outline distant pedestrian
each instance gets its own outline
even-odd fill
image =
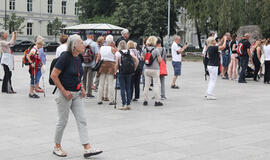
[[[97,41],[96,41],[98,45],[98,53],[96,57],[96,63],[99,62],[97,60],[100,60],[100,48],[104,45],[105,41],[104,37],[103,36],[99,36],[97,39]],[[98,78],[96,73],[94,84],[94,89],[97,91],[99,83],[99,76]]]
[[[56,126],[55,139],[55,146],[53,152],[56,155],[62,157],[66,157],[67,153],[63,151],[61,144],[63,134],[69,118],[69,111],[71,110],[73,113],[77,123],[81,143],[84,148],[84,154],[83,154],[85,158],[102,153],[102,150],[97,150],[92,147],[89,142],[88,134],[87,121],[85,115],[84,105],[82,99],[86,96],[85,91],[81,84],[81,80],[83,71],[81,58],[79,56],[85,49],[84,44],[79,35],[73,35],[68,38],[67,47],[67,52],[62,53],[55,65],[51,75],[52,79],[59,90],[59,94],[56,100],[57,104],[58,118]]]
[[[174,41],[171,48],[172,56],[172,63],[174,71],[174,75],[172,83],[171,88],[175,89],[179,89],[179,86],[176,85],[177,78],[181,75],[182,57],[182,55],[184,51],[185,51],[187,47],[187,43],[182,47],[179,46],[179,45],[181,41],[181,37],[179,36],[175,36],[174,39]]]
[[[122,35],[118,40],[117,38],[116,45],[118,47],[120,41],[124,40],[126,43],[129,41],[129,35],[130,37],[129,32],[127,29],[123,29],[121,32],[121,36]]]
[[[92,93],[92,88],[93,82],[96,72],[92,70],[96,64],[96,57],[99,51],[98,45],[94,40],[94,35],[92,34],[90,34],[85,42],[85,44],[87,48],[84,53],[83,55],[84,59],[83,66],[84,71],[83,74],[83,85],[86,90],[86,95],[88,98],[92,98],[94,97]]]
[[[11,40],[8,43],[7,40],[8,36],[8,32],[3,30],[4,31],[0,31],[0,43],[1,59],[1,63],[4,69],[4,76],[2,84],[2,92],[5,93],[12,94],[16,93],[13,89],[11,81],[12,74],[12,70],[14,70],[14,57],[10,48],[10,47],[16,43],[16,38],[17,36],[15,31],[14,33],[13,31]]]
[[[221,75],[222,79],[229,79],[228,76],[228,69],[231,59],[231,51],[230,47],[231,39],[231,35],[230,33],[226,33],[225,36],[227,37],[226,44],[226,48],[225,48],[221,51],[222,53],[222,70]]]
[[[30,82],[30,88],[29,97],[32,98],[41,98],[33,91],[40,92],[44,92],[43,90],[39,89],[39,85],[38,80],[39,80],[41,76],[41,72],[42,62],[39,53],[39,49],[42,48],[42,47],[44,43],[43,39],[37,39],[36,43],[35,41],[35,46],[31,49],[29,54],[27,56],[28,61],[30,65],[29,64]]]
[[[258,74],[261,67],[261,63],[260,61],[262,54],[262,47],[261,49],[262,44],[261,40],[257,40],[254,46],[253,47],[251,53],[252,51],[252,59],[254,66],[255,69],[254,74],[253,80],[256,81],[258,81],[258,76],[259,76]]]
[[[123,110],[130,110],[131,108],[130,103],[131,105],[131,81],[132,75],[135,71],[137,67],[138,63],[138,60],[134,53],[129,50],[127,46],[127,43],[123,40],[119,42],[118,48],[118,52],[116,52],[116,70],[119,70],[119,77],[121,93],[122,105],[123,106],[118,109]],[[132,43],[134,42],[130,42],[128,43]]]
[[[37,78],[36,85],[36,89],[35,87],[36,92],[43,93],[44,93],[44,90],[39,86],[40,80],[42,76],[42,68],[44,68],[46,63],[46,54],[44,50],[43,45],[38,51],[41,61],[42,65],[41,64],[41,69],[37,71],[40,72],[36,74],[39,76],[35,78]],[[44,38],[40,36],[36,36],[35,39],[35,43],[38,39],[42,39],[40,40],[44,41]]]
[[[265,62],[264,60],[265,66],[265,72],[264,79],[264,83],[270,84],[270,38],[268,38],[265,43],[265,46],[263,48],[264,52],[264,56]]]
[[[251,45],[249,41],[250,35],[249,33],[246,33],[243,38],[239,43],[242,43],[243,45],[243,55],[240,56],[240,63],[241,69],[240,76],[238,82],[241,83],[247,83],[245,79],[245,76],[247,69],[249,61],[250,58],[251,60],[251,53],[250,49]]]
[[[162,43],[161,39],[158,37],[156,48],[156,51],[157,49],[160,53],[161,57],[164,61],[165,63],[167,62],[167,58],[166,49],[162,47],[161,43]],[[160,76],[161,92],[161,99],[163,100],[167,99],[165,92],[165,77],[167,76],[161,75]]]
[[[108,93],[109,101],[110,101],[109,105],[115,105],[116,102],[114,100],[114,81],[116,73],[115,72],[115,54],[117,50],[115,47],[115,46],[112,35],[108,35],[106,38],[106,46],[102,46],[100,49],[100,59],[104,61],[103,62],[100,67],[97,73],[97,77],[99,77],[98,98],[98,104],[102,104],[102,98],[104,94],[105,90],[105,83],[107,80],[108,86]]]
[[[61,45],[57,47],[56,52],[56,58],[58,58],[61,54],[67,50],[67,44],[68,36],[63,34],[61,34],[59,38],[59,39],[61,43]]]
[[[143,105],[148,105],[149,95],[149,91],[151,80],[152,78],[154,83],[153,88],[154,86],[155,102],[155,106],[163,106],[163,103],[160,102],[160,82],[159,78],[160,74],[159,68],[159,64],[162,60],[161,55],[161,53],[159,49],[155,49],[157,43],[157,39],[155,36],[151,36],[147,39],[146,43],[147,47],[144,49],[143,54],[145,61],[150,61],[150,57],[149,59],[147,59],[146,54],[148,54],[150,53],[152,57],[152,63],[148,65],[146,63],[144,66],[145,70],[144,71],[145,81],[144,96],[144,100]]]
[[[138,100],[140,97],[140,81],[142,73],[142,71],[144,63],[142,58],[141,55],[140,51],[136,49],[137,45],[137,43],[132,41],[129,41],[127,44],[128,49],[129,49],[131,54],[132,54],[137,58],[139,62],[135,72],[132,74],[131,83],[131,100],[133,99],[133,101],[138,101]],[[133,97],[133,93],[135,93],[134,98],[134,100]]]
[[[209,60],[208,65],[209,76],[210,76],[207,92],[206,99],[209,100],[215,100],[216,98],[213,94],[214,89],[215,87],[218,74],[218,70],[220,65],[220,55],[219,50],[223,50],[226,46],[226,41],[227,39],[225,35],[224,37],[224,41],[222,46],[216,46],[217,43],[214,37],[209,37],[207,40],[207,47],[208,45],[207,55]]]
[[[230,44],[231,54],[231,61],[229,65],[228,72],[228,76],[230,80],[236,80],[237,76],[237,72],[238,58],[237,60],[238,55],[237,52],[238,38],[236,34],[235,33],[232,37],[232,40]]]

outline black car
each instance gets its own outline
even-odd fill
[[[49,52],[55,52],[57,48],[60,44],[56,42],[46,42],[43,48],[44,48],[44,51]]]
[[[27,49],[32,45],[35,44],[33,42],[29,41],[22,41],[18,43],[17,43],[13,46],[11,48],[12,51],[17,52],[23,52]]]

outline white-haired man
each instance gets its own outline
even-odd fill
[[[181,39],[181,37],[179,36],[175,36],[174,39],[174,41],[171,48],[172,59],[172,63],[174,70],[174,74],[173,81],[171,87],[171,88],[175,89],[179,89],[179,86],[176,85],[176,81],[179,75],[180,77],[181,73],[181,68],[182,54],[185,50],[187,47],[187,43],[182,47],[179,46]]]
[[[121,35],[122,35],[118,40],[117,38],[116,45],[118,47],[119,42],[123,40],[127,42],[129,41],[129,35],[130,37],[129,30],[125,29],[123,31],[122,29]]]

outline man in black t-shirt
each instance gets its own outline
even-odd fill
[[[238,82],[241,83],[247,83],[245,79],[245,74],[248,66],[249,60],[249,59],[251,56],[251,50],[250,52],[251,43],[249,42],[250,34],[248,33],[246,33],[243,38],[243,39],[239,42],[243,44],[243,54],[244,55],[240,56],[240,62],[241,70],[239,80]]]

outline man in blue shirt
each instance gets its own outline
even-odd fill
[[[95,60],[98,53],[99,52],[98,45],[94,40],[94,36],[93,34],[89,34],[87,37],[87,40],[83,43],[85,43],[85,46],[90,48],[93,55],[92,54],[92,58],[91,62],[88,62],[84,61],[83,66],[84,73],[83,76],[83,85],[86,91],[86,96],[89,98],[93,98],[94,96],[92,94],[92,89],[91,87],[93,83],[93,80],[95,76],[96,72],[94,71],[92,71],[92,69],[96,64]]]

